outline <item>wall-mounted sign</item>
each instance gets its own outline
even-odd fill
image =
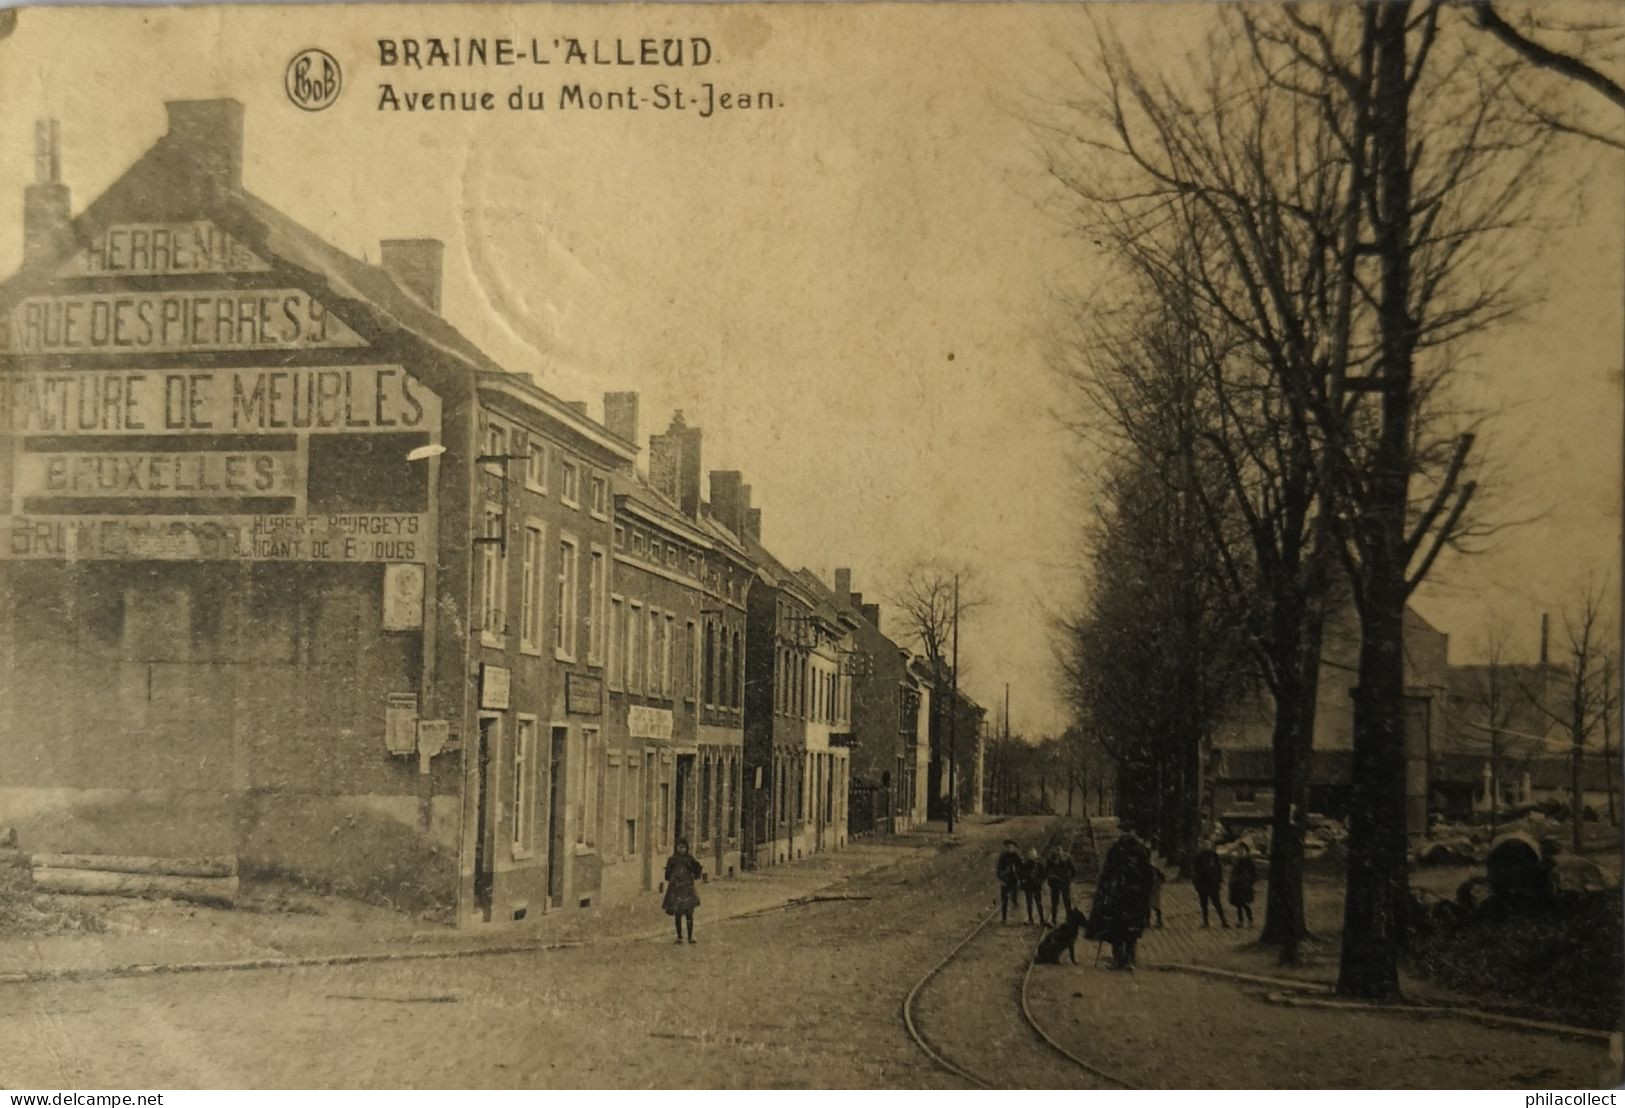
[[[422,626],[425,576],[424,564],[418,563],[395,563],[386,565],[384,572],[382,626],[385,631],[418,629]]]
[[[57,271],[60,276],[211,274],[269,271],[269,264],[212,222],[202,220],[176,223],[133,223],[112,225],[94,238]]]
[[[420,430],[438,425],[439,399],[399,366],[352,366],[319,368],[119,371],[84,370],[0,375],[0,430],[22,435],[95,435],[185,433],[233,434],[306,432],[353,433]]]
[[[417,724],[417,746],[420,774],[428,774],[431,759],[446,749],[450,744],[450,729],[449,722],[445,720],[419,720]]]
[[[406,693],[391,693],[386,695],[385,718],[385,745],[391,754],[402,755],[411,753],[416,747],[418,716],[418,695]]]
[[[633,705],[628,708],[628,729],[630,737],[651,739],[670,740],[673,734],[673,714],[671,710],[654,708],[640,705]]]
[[[506,710],[510,707],[510,671],[505,667],[482,663],[480,669],[480,689],[479,704],[481,709]]]
[[[566,712],[570,714],[581,714],[596,715],[602,713],[602,682],[597,676],[572,672],[566,674],[565,685]]]
[[[367,345],[360,336],[301,289],[277,288],[245,290],[113,291],[24,298],[11,310],[7,350],[21,354],[105,352],[157,353],[214,350],[349,348]]]
[[[0,559],[105,560],[113,559],[344,562],[415,562],[425,559],[426,515],[415,513],[356,513],[339,515],[183,516],[0,516]]]
[[[295,497],[302,491],[297,451],[83,452],[54,451],[38,452],[25,450],[18,453],[14,482],[15,495],[60,498],[94,498]]]

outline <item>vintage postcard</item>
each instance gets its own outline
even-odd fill
[[[1625,23],[1612,3],[1395,0],[1381,3],[378,4],[0,8],[0,1082],[16,1103],[159,1103],[166,1091],[211,1089],[1085,1088],[1125,1098],[1170,1089],[1508,1089],[1531,1105],[1607,1105],[1622,1077],[1620,591],[1625,274]]]

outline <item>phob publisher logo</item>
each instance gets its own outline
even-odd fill
[[[338,62],[333,56],[318,48],[308,48],[299,52],[291,60],[285,73],[285,89],[291,103],[306,111],[320,111],[332,105],[338,97],[342,87],[342,73]]]

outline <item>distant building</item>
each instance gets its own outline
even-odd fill
[[[881,605],[865,602],[862,593],[852,591],[850,569],[835,569],[834,594],[838,601],[845,596],[845,608],[852,618],[853,662],[851,669],[852,730],[849,828],[853,834],[905,832],[924,818],[923,806],[916,806],[921,747],[929,744],[928,720],[930,687],[922,669],[917,669],[911,653],[881,631]]]
[[[1359,625],[1351,607],[1327,620],[1321,654],[1309,792],[1310,811],[1339,818],[1347,816],[1351,784],[1353,737],[1353,692],[1358,680]],[[1232,825],[1265,824],[1272,818],[1274,799],[1272,756],[1273,702],[1264,692],[1231,713],[1215,730],[1207,758],[1206,816]],[[1431,626],[1414,608],[1406,608],[1403,625],[1406,696],[1408,825],[1413,834],[1425,831],[1427,819],[1428,759],[1443,723],[1443,711],[1449,686],[1448,635]]]

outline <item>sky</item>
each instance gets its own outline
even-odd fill
[[[61,119],[64,175],[77,213],[165,131],[164,100],[232,96],[246,104],[246,187],[322,236],[371,261],[385,237],[433,237],[447,243],[443,314],[501,363],[599,411],[604,391],[640,391],[643,435],[663,429],[674,408],[703,429],[705,469],[742,469],[763,515],[764,540],[783,561],[822,573],[850,566],[856,590],[883,598],[882,629],[896,630],[885,595],[911,563],[937,557],[968,568],[988,602],[964,624],[965,687],[992,706],[1009,683],[1013,731],[1052,734],[1067,722],[1054,682],[1051,620],[1077,599],[1084,559],[1079,522],[1090,506],[1057,414],[1067,404],[1045,355],[1064,305],[1056,290],[1088,286],[1100,263],[1058,220],[1027,118],[1075,89],[1089,44],[1087,16],[1073,5],[852,5],[480,8],[460,6],[23,11],[0,60],[0,273],[16,267],[35,118]],[[1581,187],[1547,213],[1553,225],[1519,262],[1543,300],[1472,350],[1470,389],[1494,415],[1482,439],[1497,461],[1495,509],[1534,522],[1502,532],[1486,554],[1441,560],[1416,606],[1452,638],[1452,660],[1474,660],[1492,626],[1506,625],[1512,657],[1533,657],[1540,611],[1560,612],[1586,577],[1618,576],[1625,157],[1586,148],[1563,168]],[[540,42],[704,35],[716,54],[712,66],[683,70],[567,66],[406,70],[379,66],[378,38],[504,36]],[[602,89],[667,85],[773,93],[774,109],[723,113],[559,110],[560,85]],[[1129,48],[1150,62],[1196,44],[1209,9],[1175,4],[1112,4],[1109,18]],[[380,83],[405,91],[542,89],[544,112],[461,115],[378,111]],[[340,59],[346,84],[335,105],[318,113],[294,108],[282,88],[288,60],[313,45]]]

